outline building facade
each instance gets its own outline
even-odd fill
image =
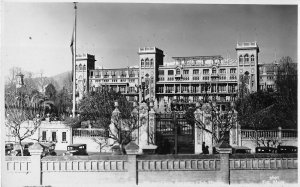
[[[259,89],[259,75],[258,58],[259,48],[256,42],[237,43],[235,50],[236,50],[237,59],[224,58],[222,55],[207,56],[173,57],[173,62],[164,62],[164,52],[156,47],[149,47],[139,48],[138,54],[139,58],[138,66],[124,68],[110,69],[95,69],[95,60],[94,56],[88,54],[83,57],[77,57],[76,62],[77,67],[76,72],[77,91],[80,99],[84,93],[91,91],[96,91],[106,86],[125,95],[129,101],[154,101],[156,107],[164,106],[168,105],[172,102],[178,102],[182,104],[190,104],[198,102],[205,98],[214,99],[219,102],[229,102],[234,101],[237,97],[241,77],[246,76],[246,86],[250,93],[255,92]]]

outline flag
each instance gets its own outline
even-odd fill
[[[73,50],[74,44],[74,36],[75,28],[73,28],[72,36],[70,45],[72,56],[72,81],[73,83],[74,69],[74,48]]]

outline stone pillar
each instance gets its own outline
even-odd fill
[[[148,145],[148,131],[149,115],[148,108],[147,104],[143,102],[143,103],[140,104],[139,109],[140,113],[139,114],[139,121],[140,125],[139,132],[139,141],[140,153],[142,153],[142,148]]]
[[[203,134],[203,129],[201,129],[196,126],[198,126],[195,122],[194,126],[195,130],[195,154],[199,154],[202,153]],[[200,122],[203,121],[203,112],[199,109],[201,108],[197,108],[195,112],[194,113],[195,120]]]
[[[218,151],[220,155],[220,175],[218,175],[219,181],[224,183],[226,184],[230,184],[230,167],[229,156],[232,152],[232,147],[228,144],[225,142],[224,142],[219,146]]]
[[[205,142],[205,146],[208,146],[209,147],[208,151],[209,149],[209,154],[212,154],[213,152],[213,137],[211,133],[204,131],[203,132],[203,142]],[[203,118],[205,126],[206,129],[212,132],[212,127],[211,114],[209,113],[204,112],[204,116]]]
[[[282,143],[282,128],[280,127],[278,127],[278,142],[280,146]]]
[[[137,158],[136,158],[140,148],[139,147],[138,145],[133,142],[131,142],[125,146],[125,149],[128,156],[128,164],[127,168],[128,172],[128,181],[129,183],[137,185],[138,183],[138,177]]]
[[[43,151],[43,148],[38,142],[33,145],[29,147],[29,149],[31,156],[31,177],[30,179],[31,185],[37,186],[42,185],[42,172],[41,155]]]
[[[111,132],[109,133],[113,134],[113,135],[118,137],[119,135],[118,136],[118,131],[116,127],[114,126],[118,125],[116,126],[120,125],[119,116],[120,118],[120,113],[121,113],[118,108],[118,102],[115,102],[115,108],[113,112],[112,113],[110,128],[110,130]],[[116,143],[114,141],[116,140],[110,139],[109,138],[109,144],[111,145]]]

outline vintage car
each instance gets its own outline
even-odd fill
[[[14,143],[6,143],[5,146],[5,154],[6,156],[11,155],[11,153],[14,148]]]
[[[247,147],[243,146],[233,146],[232,149],[232,153],[235,154],[250,154],[251,153],[251,149]]]
[[[255,153],[277,153],[277,148],[269,147],[256,147],[255,149]]]
[[[297,147],[295,146],[278,146],[277,149],[277,153],[297,153]]]
[[[52,156],[56,156],[57,154],[55,151],[55,143],[40,143],[40,144],[43,148],[42,157],[48,156],[48,155]]]
[[[72,145],[68,145],[67,148],[67,152],[63,153],[63,156],[70,155],[70,156],[77,155],[88,155],[87,150],[86,152],[87,146],[86,144],[70,144]]]
[[[35,143],[31,142],[22,142],[23,151],[23,156],[30,156],[30,153],[28,148]],[[20,145],[16,144],[15,144],[14,148],[11,152],[11,156],[20,156],[22,155],[21,153],[21,149]]]

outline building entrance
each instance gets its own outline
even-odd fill
[[[156,145],[158,146],[157,151],[158,154],[194,154],[194,125],[188,124],[184,116],[184,113],[178,112],[173,112],[171,113],[161,114],[157,114],[156,119]]]

